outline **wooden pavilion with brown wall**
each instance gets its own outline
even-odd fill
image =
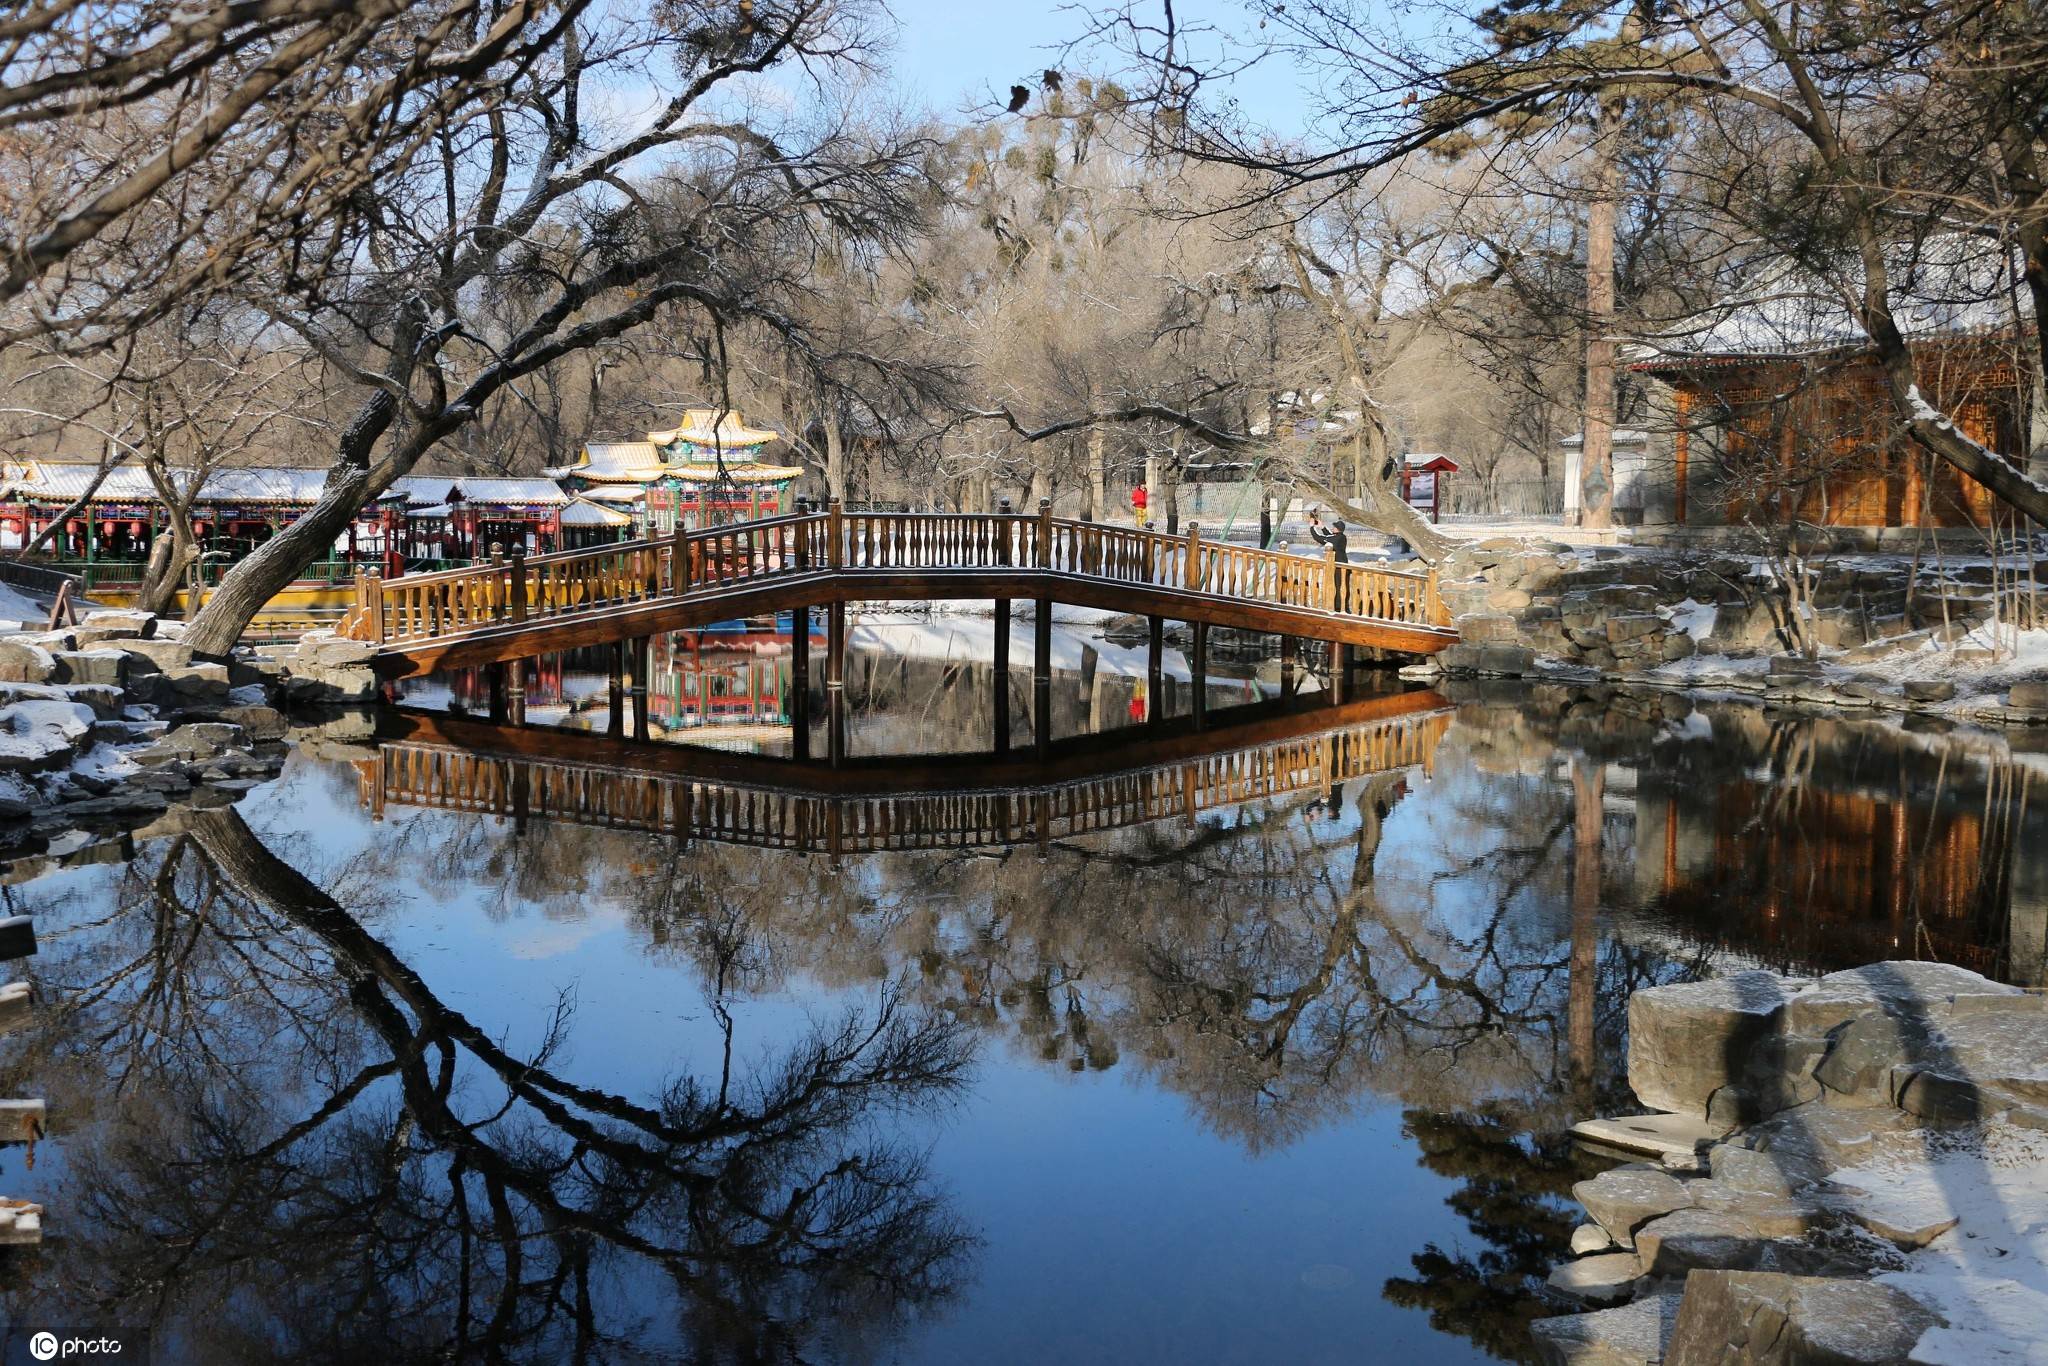
[[[1630,368],[1669,387],[1672,425],[1666,520],[1681,527],[1805,526],[1880,532],[1896,529],[1989,530],[1998,506],[1988,490],[1903,436],[1881,367],[1867,350],[1801,356],[1741,354],[1660,355]],[[2009,456],[2025,450],[2024,376],[2010,334],[1926,341],[1914,346],[1923,393],[1971,438]]]

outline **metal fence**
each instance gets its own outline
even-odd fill
[[[1537,479],[1483,481],[1460,475],[1445,480],[1442,486],[1444,498],[1443,514],[1447,516],[1556,517],[1564,513],[1564,489],[1562,481]]]
[[[68,581],[75,595],[85,587],[78,575],[64,571],[49,565],[0,557],[0,582],[53,598]]]

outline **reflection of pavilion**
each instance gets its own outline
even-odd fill
[[[410,711],[393,718],[377,756],[357,764],[361,801],[380,817],[391,806],[436,807],[524,819],[538,818],[835,856],[900,849],[967,848],[1038,842],[1175,818],[1192,822],[1209,810],[1302,791],[1325,797],[1351,779],[1427,763],[1451,716],[1440,697],[1425,690],[1341,705],[1296,700],[1237,710],[1238,722],[1206,729],[1166,726],[1134,737],[1092,737],[1060,742],[1046,761],[999,755],[910,756],[820,764],[686,746],[652,745],[531,727],[505,727]]]

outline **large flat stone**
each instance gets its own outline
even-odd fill
[[[1710,1124],[1697,1116],[1679,1114],[1653,1114],[1647,1115],[1588,1120],[1575,1124],[1571,1131],[1574,1137],[1602,1147],[1660,1160],[1672,1157],[1692,1158],[1728,1133],[1727,1126]]]
[[[1646,1273],[1658,1277],[1681,1276],[1691,1270],[1701,1268],[1725,1269],[1755,1267],[1770,1240],[1758,1227],[1738,1214],[1686,1207],[1647,1222],[1635,1234],[1636,1249]]]
[[[1769,1196],[1788,1195],[1810,1187],[1825,1177],[1829,1166],[1815,1155],[1792,1147],[1764,1150],[1726,1143],[1715,1146],[1709,1153],[1709,1165],[1714,1184],[1731,1190],[1746,1191]]]
[[[127,680],[128,658],[121,650],[112,648],[97,648],[74,651],[57,652],[53,656],[55,671],[51,677],[58,683],[80,683],[122,686]]]
[[[1548,1278],[1546,1284],[1556,1292],[1595,1305],[1611,1305],[1631,1298],[1635,1282],[1641,1274],[1642,1267],[1636,1252],[1620,1251],[1587,1256],[1559,1265]]]
[[[54,657],[48,650],[37,644],[20,640],[0,640],[0,681],[38,683],[46,682],[54,675],[56,668]]]
[[[0,708],[0,771],[36,771],[65,766],[90,743],[96,716],[90,707],[73,701],[19,701]]]
[[[1769,972],[1752,971],[1714,980],[1638,990],[1630,999],[1628,1077],[1638,1099],[1651,1109],[1706,1118],[1715,1092],[1742,1079],[1753,1053],[1778,1031],[1786,1004],[1802,985]]]
[[[1943,1323],[1941,1317],[1899,1289],[1871,1282],[1752,1271],[1701,1270],[1689,1275],[1664,1360],[1667,1366],[1869,1366],[1906,1361],[1922,1333]]]
[[[1568,1315],[1538,1320],[1531,1324],[1532,1341],[1540,1360],[1556,1366],[1650,1366],[1663,1360],[1678,1317],[1681,1295],[1675,1291],[1645,1296],[1625,1305],[1584,1314]]]
[[[1636,1165],[1612,1169],[1573,1186],[1573,1196],[1616,1243],[1625,1248],[1632,1247],[1635,1230],[1646,1222],[1677,1209],[1688,1208],[1693,1202],[1686,1183],[1660,1170]]]
[[[1796,1033],[1823,1034],[1874,1009],[1902,1015],[1933,1015],[1953,1006],[1957,998],[2016,997],[2025,994],[2018,988],[1996,983],[1968,969],[1942,963],[1911,961],[1889,961],[1829,974],[1790,1000],[1786,1007],[1786,1026]]]

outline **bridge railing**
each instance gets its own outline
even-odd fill
[[[1042,789],[841,796],[771,789],[562,760],[495,756],[432,743],[393,742],[358,764],[360,799],[375,812],[398,805],[636,830],[755,847],[850,854],[903,850],[980,847],[1076,836],[1175,818],[1190,821],[1211,810],[1330,787],[1364,776],[1429,764],[1452,715],[1447,710],[1409,714],[1264,746],[1206,755],[1164,766],[1104,774]]]
[[[504,623],[550,618],[738,586],[755,580],[820,572],[981,570],[1027,568],[1425,627],[1448,627],[1433,574],[1401,571],[1206,541],[1195,526],[1182,535],[1052,517],[1044,504],[1037,514],[844,513],[836,504],[826,511],[778,517],[538,556],[496,556],[487,564],[387,579],[360,574],[341,633],[383,645],[431,639]]]

